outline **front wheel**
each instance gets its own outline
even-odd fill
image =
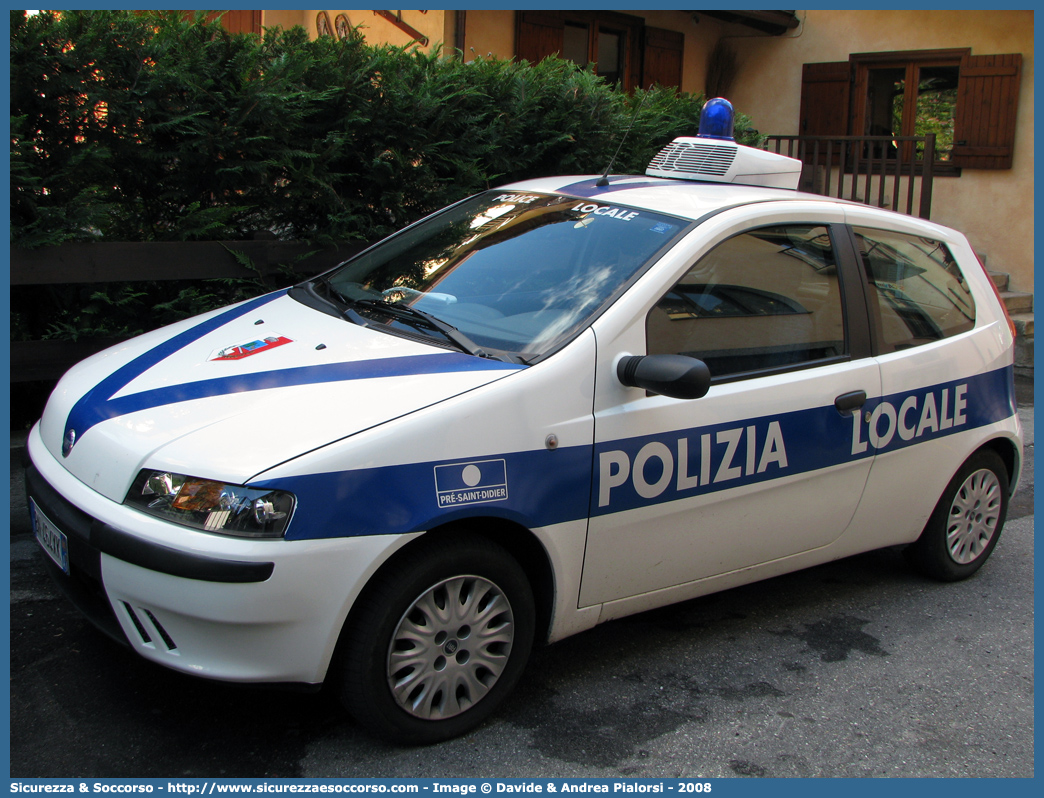
[[[976,453],[965,462],[946,488],[919,539],[906,549],[907,558],[920,572],[945,581],[955,581],[970,576],[984,564],[997,544],[1005,519],[1008,505],[1009,479],[1006,466],[998,454],[985,448]]]
[[[484,721],[515,686],[528,658],[534,635],[534,599],[524,572],[502,547],[480,536],[465,535],[420,542],[391,562],[364,593],[350,619],[344,642],[341,699],[355,718],[389,740],[411,744],[429,744],[461,735]]]

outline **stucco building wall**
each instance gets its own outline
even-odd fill
[[[372,43],[386,43],[395,46],[405,46],[411,43],[412,37],[389,21],[374,14],[373,10],[325,10],[332,27],[338,15],[344,14],[353,27],[361,27],[365,38]],[[445,41],[452,48],[452,28],[454,11],[437,11],[403,10],[397,12],[406,23],[428,38],[430,47]],[[288,28],[299,25],[305,28],[313,38],[317,34],[316,19],[321,10],[265,10],[263,14],[262,26]]]

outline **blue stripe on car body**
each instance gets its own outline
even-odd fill
[[[73,407],[68,417],[63,438],[63,455],[67,455],[78,440],[96,424],[126,414],[175,403],[248,391],[332,382],[423,374],[520,369],[524,366],[454,352],[352,361],[259,372],[172,385],[114,398],[116,393],[151,368],[185,347],[226,324],[286,294],[280,291],[244,303],[174,336],[135,358],[115,371],[82,396]]]
[[[286,490],[298,496],[298,506],[286,537],[290,540],[417,532],[463,518],[483,516],[503,518],[533,528],[640,508],[828,468],[1002,421],[1016,413],[1011,366],[965,379],[871,399],[856,414],[842,415],[833,405],[581,446],[507,453],[485,453],[478,457],[304,475],[254,482],[252,487]],[[444,468],[476,466],[474,498],[457,482],[453,486],[463,500],[447,503]],[[639,463],[643,472],[636,482],[634,473],[607,490],[605,480],[620,477],[612,468],[626,460],[629,468]],[[497,489],[482,491],[484,463],[495,463]],[[662,479],[668,455],[671,461],[671,478]]]

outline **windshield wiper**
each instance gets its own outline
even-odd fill
[[[395,315],[416,325],[418,321],[442,334],[449,342],[467,354],[485,358],[501,359],[485,350],[456,328],[432,315],[411,306],[391,303],[384,300],[370,299],[354,299],[341,292],[327,276],[321,275],[314,278],[324,286],[329,297],[338,301],[342,306],[341,315],[359,326],[370,327],[370,322],[353,309],[352,305],[372,308]]]
[[[339,309],[341,316],[362,327],[369,327],[370,325],[367,320],[352,309],[351,305],[357,302],[344,294],[338,289],[334,285],[330,279],[324,275],[319,275],[316,279],[326,288],[329,296],[337,299],[343,307]]]
[[[432,315],[409,305],[390,303],[382,300],[368,299],[352,300],[355,304],[373,308],[414,321],[420,321],[439,332],[459,349],[468,354],[486,358],[495,358],[495,356],[485,350],[456,328]]]

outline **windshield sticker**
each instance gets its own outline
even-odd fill
[[[630,221],[639,216],[639,212],[619,207],[607,206],[591,203],[581,203],[572,208],[572,212],[577,212],[619,219],[623,221]]]
[[[441,508],[508,500],[508,492],[506,470],[506,460],[496,459],[436,466],[434,470],[438,505]]]
[[[274,335],[261,339],[257,339],[244,343],[225,347],[212,354],[209,361],[228,360],[238,360],[293,342],[290,338],[280,335]]]
[[[493,203],[505,203],[528,204],[542,198],[538,195],[520,194],[503,194],[494,198]]]

